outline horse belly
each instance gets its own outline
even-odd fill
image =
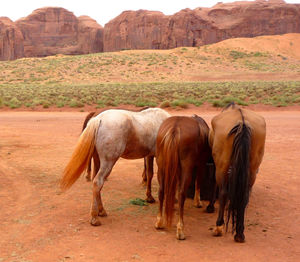
[[[129,159],[136,159],[143,158],[151,154],[151,151],[147,146],[132,144],[126,146],[125,150],[121,156],[122,158]]]

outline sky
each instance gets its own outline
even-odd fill
[[[78,0],[5,0],[1,0],[2,4],[0,10],[0,17],[5,16],[14,21],[18,19],[29,15],[36,9],[49,6],[54,7],[62,7],[74,13],[77,17],[83,15],[87,15],[96,20],[99,24],[103,26],[112,19],[127,10],[135,10],[144,9],[154,11],[160,11],[167,15],[173,14],[185,8],[193,9],[199,7],[211,7],[222,0],[217,1],[211,0],[133,0]],[[300,3],[300,0],[286,0],[287,3]],[[229,1],[223,0],[222,3],[230,2],[234,2],[233,0]]]

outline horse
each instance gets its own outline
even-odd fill
[[[266,124],[263,117],[249,110],[242,109],[233,103],[231,103],[220,113],[213,118],[211,122],[211,128],[209,136],[209,142],[212,149],[212,153],[216,168],[216,182],[219,188],[219,212],[214,231],[214,236],[220,236],[223,234],[224,222],[224,210],[228,202],[227,218],[226,225],[226,232],[228,228],[228,223],[231,217],[232,223],[232,233],[236,232],[234,239],[237,242],[245,242],[244,229],[244,215],[246,207],[248,203],[251,189],[255,181],[258,170],[263,158],[266,133]]]
[[[193,173],[196,174],[196,185],[194,201],[194,206],[201,207],[200,196],[200,185],[207,161],[211,155],[211,151],[208,143],[209,127],[203,119],[195,115],[194,117],[178,116],[174,116],[167,119],[163,122],[158,132],[156,144],[156,159],[158,167],[159,195],[159,210],[155,227],[157,229],[162,229],[166,223],[168,227],[172,225],[173,210],[174,206],[176,189],[178,189],[179,219],[177,226],[176,236],[178,240],[185,240],[183,218],[184,204],[187,190],[192,179]],[[165,207],[163,212],[164,204]]]
[[[70,159],[63,172],[60,182],[60,188],[64,191],[72,186],[86,168],[92,156],[97,156],[100,164],[99,170],[93,180],[93,196],[91,208],[91,225],[96,226],[101,225],[99,216],[106,216],[107,214],[103,206],[101,198],[101,190],[105,180],[109,175],[116,161],[121,157],[127,159],[135,159],[147,157],[147,159],[152,158],[152,165],[155,152],[155,145],[157,133],[160,126],[163,121],[170,116],[167,112],[159,108],[151,108],[138,112],[133,112],[124,110],[112,109],[103,112],[89,121],[86,127],[80,136],[76,146]],[[151,167],[146,171],[149,171],[147,183],[150,185],[147,189],[147,199],[152,202],[151,185],[151,181],[153,176],[153,165],[151,174]],[[150,166],[151,162],[146,164]]]
[[[94,165],[93,176],[91,173],[91,159],[89,162],[86,171],[86,175],[85,177],[88,182],[92,180],[98,171],[100,166],[98,157],[97,155],[93,155],[93,159]],[[82,132],[86,127],[91,118],[96,116],[108,109],[103,109],[97,112],[90,112],[86,117],[83,124],[82,128]],[[147,185],[147,171],[146,173],[147,165],[146,167],[147,159],[145,157],[144,159],[144,169],[142,174],[143,184],[146,185]],[[136,110],[134,109],[128,111],[136,112],[140,112],[150,107],[146,106]],[[123,110],[125,110],[122,108],[115,108],[113,109]],[[149,166],[149,167],[153,169],[153,164]],[[147,161],[151,161],[151,159],[150,159]],[[153,158],[152,161],[153,163]]]

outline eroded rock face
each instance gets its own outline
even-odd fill
[[[135,11],[126,11],[105,25],[104,29],[94,20],[86,16],[76,17],[73,13],[59,7],[50,7],[38,9],[28,16],[13,23],[9,18],[0,18],[0,60],[10,60],[22,57],[38,57],[59,54],[83,54],[107,51],[116,51],[124,49],[168,49],[183,46],[199,46],[218,42],[229,38],[242,37],[249,37],[290,33],[300,33],[300,4],[288,4],[280,0],[267,1],[259,0],[254,2],[237,2],[226,4],[220,3],[211,8],[197,8],[193,10],[185,9],[171,16],[167,16],[160,12],[143,10]]]
[[[73,13],[61,8],[49,7],[35,10],[32,14],[15,22],[16,26],[21,29],[24,39],[24,53],[25,57],[37,57],[58,54],[83,54],[99,52],[103,52],[103,44],[102,40],[103,28],[92,19],[88,17],[77,18]]]
[[[0,60],[11,60],[23,57],[24,56],[23,37],[21,32],[9,18],[5,17],[1,17],[0,20]]]
[[[300,4],[287,4],[283,1],[278,0],[268,1],[261,0],[253,2],[237,2],[226,4],[220,3],[211,8],[198,8],[193,10],[185,9],[171,16],[166,16],[159,12],[151,12],[143,10],[135,11],[126,11],[105,25],[104,32],[104,51],[114,51],[124,49],[167,49],[182,46],[199,46],[213,43],[230,38],[239,37],[252,37],[262,35],[271,35],[289,33],[300,33]]]
[[[168,34],[168,30],[167,26],[168,22],[168,17],[161,12],[142,10],[137,11],[126,11],[105,25],[104,32],[104,51],[113,51],[125,49],[161,49],[165,48],[162,45],[164,36]]]

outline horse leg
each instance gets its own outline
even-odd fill
[[[212,213],[216,210],[215,209],[214,205],[216,200],[216,196],[217,186],[215,182],[213,189],[211,191],[210,199],[209,204],[206,209],[206,212],[208,213]]]
[[[205,169],[205,164],[203,167],[203,165],[197,168],[197,174],[195,182],[195,189],[194,202],[194,206],[198,208],[201,208],[203,206],[202,202],[200,198],[200,187],[202,179],[202,177],[204,173]]]
[[[195,188],[194,203],[193,205],[197,208],[201,208],[203,206],[202,202],[200,198],[200,184],[201,184],[199,176],[197,176],[195,184]]]
[[[106,212],[104,209],[102,202],[101,195],[101,190],[103,186],[105,178],[109,175],[112,169],[112,168],[116,161],[101,161],[101,165],[100,169],[97,174],[93,180],[93,198],[91,208],[91,222],[90,220],[91,225],[96,226],[102,225],[101,224],[100,220],[98,216],[100,214],[104,215]]]
[[[146,201],[149,203],[154,203],[155,201],[151,193],[151,186],[153,175],[153,164],[154,156],[147,156],[146,159],[146,163],[147,171],[146,169],[147,177],[147,186],[146,197],[147,195]]]
[[[162,215],[164,199],[164,178],[162,173],[160,169],[158,169],[158,173],[159,189],[158,198],[159,196],[159,212],[157,216],[157,220],[155,226],[156,229],[162,229],[164,227],[163,224],[163,219]]]
[[[181,170],[181,175],[178,179],[178,195],[179,215],[179,220],[177,224],[177,228],[176,237],[179,240],[183,240],[185,239],[184,228],[183,216],[184,212],[184,205],[186,197],[186,193],[190,184],[192,179],[192,175],[194,167],[193,161],[188,159],[188,161],[181,161],[182,171]],[[199,173],[197,173],[196,181],[197,181]],[[199,194],[200,196],[200,191]]]
[[[206,212],[209,213],[213,213],[215,210],[214,203],[215,205],[217,190],[217,185],[215,175],[215,168],[214,164],[212,164],[208,167],[209,177],[210,177],[209,182],[211,189],[209,199],[209,204],[206,209]]]
[[[144,160],[144,169],[142,175],[142,183],[145,187],[147,184],[147,170],[146,172],[147,168],[147,162],[145,157]]]
[[[85,177],[87,182],[90,182],[91,180],[91,165],[92,159],[90,159],[90,160],[87,167],[87,172]]]
[[[214,230],[214,236],[220,236],[223,234],[224,222],[224,214],[225,208],[227,201],[227,190],[225,186],[223,184],[220,188],[219,197],[219,212],[218,217],[216,223],[216,227]]]
[[[187,181],[181,181],[181,183],[179,183],[178,199],[179,211],[179,220],[177,224],[177,228],[176,237],[178,240],[183,240],[185,239],[184,228],[183,216],[184,212],[184,205],[186,197],[186,190],[187,192],[188,185],[186,186],[187,182],[186,184]]]
[[[93,159],[94,167],[91,179],[93,180],[98,172],[100,168],[100,160],[97,152],[95,148],[93,155]]]

